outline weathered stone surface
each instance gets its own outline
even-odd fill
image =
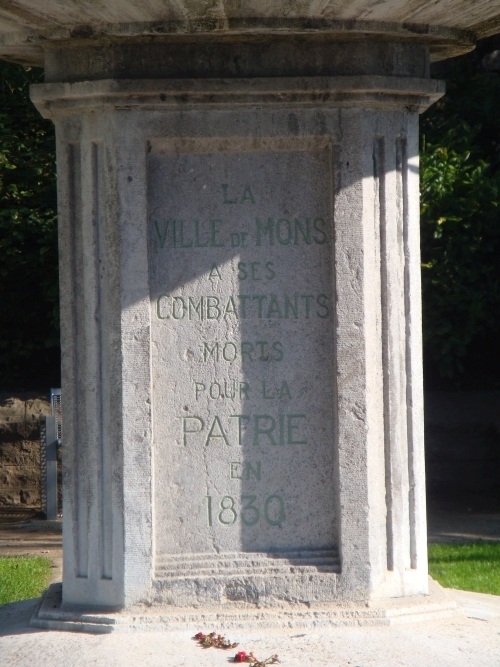
[[[279,629],[320,628],[322,632],[329,628],[354,627],[392,626],[418,621],[436,621],[447,618],[457,618],[463,615],[463,611],[451,596],[434,581],[429,580],[430,595],[414,595],[410,599],[378,600],[362,606],[344,605],[320,605],[312,607],[300,607],[281,609],[235,609],[228,611],[223,609],[201,610],[161,607],[148,609],[141,605],[136,606],[127,613],[112,613],[86,612],[82,610],[67,610],[63,608],[61,585],[57,583],[50,586],[35,610],[30,622],[30,626],[47,630],[66,630],[78,632],[89,632],[97,634],[126,633],[137,631],[166,631],[187,630],[193,636],[200,627],[216,627],[219,631],[262,628],[268,631]]]
[[[18,0],[15,5],[4,3],[0,7],[0,53],[3,58],[40,65],[44,64],[44,51],[59,41],[105,40],[106,44],[125,37],[150,41],[168,36],[235,34],[293,34],[321,33],[332,38],[344,38],[346,34],[358,35],[362,40],[368,35],[376,34],[428,43],[436,60],[471,50],[476,39],[498,32],[500,25],[500,15],[496,1],[467,2],[460,0],[440,0],[430,3],[425,0],[390,0],[383,2],[364,0],[357,2],[330,0],[320,3],[305,0],[291,4],[286,0],[270,3],[259,0],[243,3],[227,2],[189,2],[185,0],[155,0],[139,6],[134,0],[119,0],[98,4],[72,0],[62,5],[48,0],[34,5],[32,0]]]
[[[387,77],[346,76],[311,78],[294,77],[196,81],[104,81],[46,84],[32,89],[38,107],[56,122],[58,137],[61,247],[62,309],[74,315],[62,319],[65,407],[65,557],[64,605],[130,606],[139,602],[198,608],[279,607],[322,604],[421,593],[427,590],[425,532],[420,351],[417,135],[418,109],[427,106],[441,88],[424,78],[399,77],[391,69]]]
[[[107,44],[61,42],[53,44],[45,56],[45,82],[67,82],[106,79],[146,80],[157,79],[199,79],[275,77],[360,76],[403,76],[426,79],[429,75],[428,46],[419,42],[404,44],[372,38],[359,41],[326,39],[321,33],[317,35],[270,35],[266,37],[246,36],[198,41],[194,35],[181,41],[122,42]]]
[[[334,495],[334,407],[333,320],[334,310],[333,271],[332,148],[330,138],[290,138],[262,139],[151,140],[148,156],[148,198],[150,239],[151,297],[154,308],[151,334],[156,492],[156,542],[158,553],[176,554],[266,550],[327,549],[336,546]]]
[[[58,143],[65,452],[64,581],[61,615],[76,605],[129,609],[138,604],[204,609],[300,609],[427,593],[424,480],[418,212],[418,114],[445,92],[441,84],[429,81],[429,59],[471,49],[476,36],[495,29],[498,13],[495,3],[465,4],[424,3],[387,2],[323,5],[300,3],[292,10],[282,5],[164,5],[159,8],[112,3],[92,13],[74,3],[61,21],[55,8],[49,21],[32,23],[38,32],[6,35],[0,53],[25,58],[44,48],[48,83],[33,88],[32,97],[42,113],[56,123]]]

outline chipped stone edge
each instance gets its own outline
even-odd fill
[[[164,609],[135,613],[130,611],[107,613],[103,612],[69,611],[61,610],[62,584],[58,583],[50,586],[44,593],[34,611],[29,626],[34,628],[100,634],[137,631],[148,632],[189,630],[196,633],[203,626],[219,630],[269,628],[328,628],[341,627],[388,626],[464,616],[464,611],[456,602],[441,591],[435,592],[427,596],[415,596],[415,602],[406,598],[399,603],[395,599],[378,601],[367,606],[344,607],[331,605],[315,609],[296,610],[292,609],[239,609],[223,612],[188,609],[175,611]]]
[[[422,112],[446,93],[444,81],[408,77],[374,76],[354,76],[312,77],[258,77],[250,79],[210,79],[122,80],[110,79],[70,83],[58,83],[36,84],[30,87],[31,99],[43,117],[52,119],[59,115],[71,115],[92,111],[97,108],[112,107],[117,110],[130,110],[138,108],[160,109],[185,107],[202,103],[213,105],[253,105],[260,103],[291,105],[317,104],[339,106],[356,104],[400,108],[408,105]]]

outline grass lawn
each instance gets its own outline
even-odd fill
[[[5,604],[16,601],[39,597],[44,589],[47,587],[50,575],[51,562],[49,558],[36,557],[14,556],[7,556],[5,557],[0,557],[0,604]]]
[[[500,542],[474,542],[470,543],[433,544],[428,546],[429,564],[429,574],[444,587],[491,594],[500,595]]]

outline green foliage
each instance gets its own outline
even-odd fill
[[[473,131],[463,122],[449,130],[438,145],[426,144],[421,156],[422,175],[421,206],[422,236],[422,272],[424,303],[424,338],[440,368],[441,375],[452,378],[463,371],[462,361],[471,342],[487,328],[499,330],[500,286],[500,265],[498,261],[500,250],[500,178],[482,158],[470,158],[474,150]]]
[[[48,558],[36,557],[0,557],[0,604],[6,604],[12,602],[39,597],[42,592],[47,586],[50,575],[51,562]]]
[[[482,54],[480,50],[456,60],[447,82],[448,91],[446,97],[424,115],[421,127],[421,214],[424,347],[442,377],[454,379],[455,387],[479,370],[471,365],[471,350],[500,331],[500,134],[500,117],[496,110],[500,104],[500,77],[495,73],[484,71],[481,66]],[[488,350],[491,359],[498,358],[498,348]]]
[[[29,370],[53,358],[56,364],[59,343],[56,199],[55,177],[54,134],[52,123],[41,118],[29,99],[29,83],[41,81],[41,71],[0,62],[0,338],[0,384],[22,382]]]
[[[474,542],[462,544],[436,544],[428,546],[429,566],[429,574],[444,587],[490,594],[500,595],[500,542]]]

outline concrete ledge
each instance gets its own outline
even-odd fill
[[[373,107],[396,108],[411,107],[421,113],[445,94],[445,84],[441,81],[420,78],[387,76],[336,76],[332,77],[267,77],[247,79],[214,79],[206,80],[192,79],[152,80],[108,80],[62,83],[37,84],[30,87],[31,99],[44,118],[54,118],[58,115],[81,114],[84,110],[108,107],[124,111],[142,108],[154,109],[183,108],[207,102],[210,106],[267,104],[292,105],[317,105],[319,101],[324,106],[360,105]]]
[[[51,585],[36,608],[30,622],[31,627],[44,629],[103,634],[112,632],[189,630],[195,633],[202,626],[226,630],[240,628],[291,628],[310,627],[319,628],[349,626],[386,626],[462,616],[463,612],[455,600],[435,582],[430,580],[431,593],[426,596],[416,596],[374,601],[366,605],[345,607],[319,606],[314,608],[280,609],[239,609],[229,612],[198,612],[194,609],[176,609],[156,608],[152,611],[144,607],[117,613],[98,613],[78,611],[61,610],[62,587],[60,583]]]

